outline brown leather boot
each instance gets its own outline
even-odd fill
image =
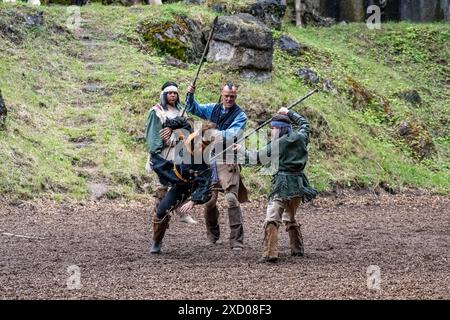
[[[304,250],[302,234],[300,229],[300,225],[296,223],[288,223],[286,226],[286,231],[288,232],[290,241],[291,255],[294,256],[303,256],[304,254]]]
[[[171,216],[167,215],[162,219],[160,219],[155,216],[153,218],[153,242],[150,251],[150,253],[155,254],[157,254],[161,252],[162,241],[164,237],[166,230],[168,229]]]
[[[229,223],[230,229],[230,246],[233,250],[240,251],[243,249],[244,233],[242,222],[242,215],[240,207],[235,207],[231,208],[228,208]]]
[[[274,223],[269,222],[265,228],[265,233],[262,256],[259,260],[259,262],[276,262],[278,259],[278,251],[277,247],[278,237],[278,226]]]
[[[218,192],[213,190],[211,199],[204,205],[204,214],[207,236],[208,242],[211,244],[216,244],[220,237],[220,232],[219,217],[220,213],[216,205]]]

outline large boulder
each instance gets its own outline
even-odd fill
[[[259,20],[271,28],[281,29],[281,21],[286,11],[286,1],[280,0],[250,0],[240,1],[218,0],[209,0],[205,2],[214,11],[231,15],[241,13],[248,13],[254,16]]]
[[[268,72],[272,71],[273,45],[273,39],[270,29],[250,14],[241,13],[236,15],[219,17],[217,27],[210,45],[209,53],[207,57],[208,61],[215,61],[227,64],[231,70],[252,70]]]
[[[283,51],[287,52],[289,54],[294,56],[299,54],[301,50],[302,49],[300,45],[297,41],[286,35],[282,35],[279,40],[278,38],[277,44],[279,48]]]
[[[144,21],[140,23],[137,29],[149,46],[157,48],[161,53],[168,54],[180,60],[187,62],[197,63],[200,59],[203,53],[206,42],[206,37],[207,31],[203,25],[199,22],[195,21],[183,16],[176,16],[175,21],[168,21],[165,23],[156,23],[153,21]]]
[[[213,35],[213,40],[217,42],[226,42],[237,47],[239,46],[261,50],[268,50],[273,48],[273,41],[272,34],[268,28],[254,17],[252,15],[244,13],[240,13],[236,15],[219,17],[216,29]]]

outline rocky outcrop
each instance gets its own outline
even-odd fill
[[[231,15],[241,13],[247,13],[252,15],[272,29],[273,28],[280,29],[282,19],[286,11],[286,5],[284,0],[258,0],[236,1],[233,2],[228,0],[209,0],[205,2],[214,11]]]
[[[247,78],[263,81],[269,78],[272,69],[273,47],[273,40],[271,30],[260,21],[250,14],[241,13],[236,15],[219,17],[217,26],[210,44],[207,60],[226,64],[229,70],[240,71]],[[175,58],[185,62],[198,62],[204,50],[206,43],[206,37],[210,31],[199,23],[186,17],[177,17],[175,22],[170,21],[156,24],[151,21],[145,21],[140,24],[138,31],[150,48],[157,48],[161,53],[170,55]]]
[[[284,1],[278,0],[259,0],[255,2],[257,3],[250,4],[248,8],[244,12],[252,15],[264,23],[269,27],[279,29],[281,28],[281,21],[286,11],[286,5],[282,3]]]
[[[272,34],[269,29],[252,15],[244,13],[241,13],[236,15],[219,17],[217,27],[210,45],[209,53],[207,57],[208,61],[213,61],[227,64],[229,69],[233,70],[261,72],[269,72],[272,70],[273,42]]]
[[[170,55],[182,61],[195,63],[200,60],[206,44],[206,31],[204,27],[200,22],[192,20],[186,17],[176,17],[175,22],[169,21],[165,23],[156,23],[152,21],[145,21],[140,24],[137,29],[146,43],[151,47],[157,48],[161,53]]]

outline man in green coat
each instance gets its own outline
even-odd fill
[[[278,229],[280,225],[284,224],[289,235],[291,252],[291,256],[303,256],[304,252],[302,235],[300,229],[300,224],[295,220],[295,215],[300,202],[309,201],[316,197],[317,193],[310,185],[304,171],[308,159],[309,127],[307,120],[300,115],[285,108],[281,108],[271,121],[271,141],[266,147],[259,151],[245,151],[245,163],[250,164],[261,164],[262,157],[266,157],[278,168],[272,178],[272,186],[264,226],[265,232],[261,262],[276,262],[278,258]],[[300,127],[293,131],[292,122]]]

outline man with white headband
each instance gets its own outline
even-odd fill
[[[245,113],[236,103],[237,91],[237,87],[229,81],[222,89],[219,103],[200,104],[194,99],[195,86],[188,86],[188,92],[187,111],[193,114],[216,124],[217,136],[215,146],[216,153],[221,146],[216,143],[225,144],[236,141],[242,135],[246,125],[247,117]],[[212,183],[218,185],[224,191],[229,222],[230,231],[230,235],[229,239],[231,248],[237,252],[242,251],[244,238],[243,221],[240,203],[248,201],[248,197],[247,190],[242,182],[240,171],[240,166],[235,162],[226,161],[225,163],[218,161],[217,165],[212,162]],[[208,241],[212,244],[220,243],[219,211],[217,207],[218,192],[217,188],[213,191],[211,200],[205,204],[204,214]]]
[[[159,155],[168,160],[174,160],[174,156],[175,150],[174,146],[178,141],[176,136],[170,128],[166,127],[166,121],[174,119],[181,116],[182,112],[182,106],[180,102],[178,91],[178,87],[175,82],[169,81],[162,86],[160,97],[160,102],[151,108],[148,114],[147,122],[146,137],[148,151],[149,155],[146,167],[147,171],[152,172],[152,166],[150,159],[150,155]],[[154,188],[155,204],[156,209],[160,202],[164,197],[168,191],[168,187],[161,184],[156,174],[154,177],[155,184]],[[188,213],[180,214],[180,221],[190,224],[198,223]]]

